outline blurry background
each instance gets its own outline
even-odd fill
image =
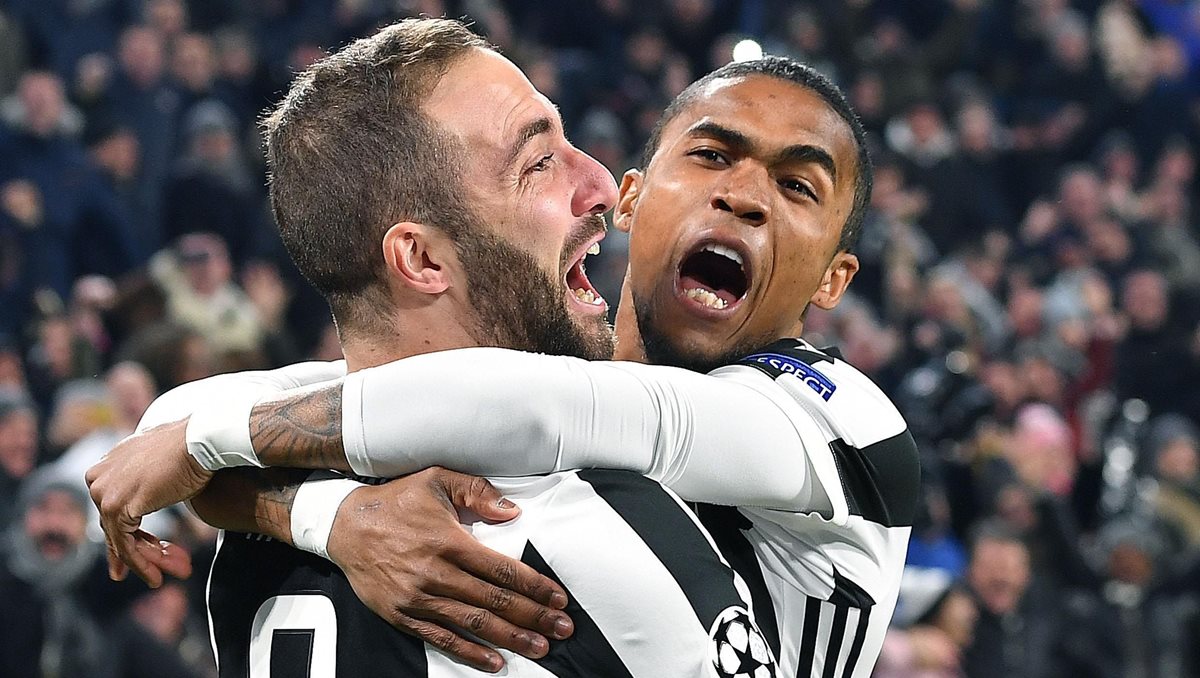
[[[1200,3],[1193,0],[547,0],[0,0],[0,531],[0,676],[213,676],[201,595],[212,532],[179,512],[157,515],[150,529],[191,546],[200,575],[155,591],[105,581],[81,473],[134,425],[153,396],[182,382],[222,371],[340,357],[325,305],[294,272],[272,231],[256,117],[279,98],[293,74],[329,50],[404,15],[467,16],[561,106],[571,139],[618,175],[632,165],[660,110],[691,80],[730,60],[735,44],[797,57],[842,85],[870,132],[878,179],[859,253],[864,269],[837,313],[810,315],[808,337],[819,345],[836,344],[898,402],[923,448],[925,502],[913,539],[902,597],[879,676],[1092,676],[1122,678],[1200,676],[1200,456],[1200,250],[1195,151],[1200,140]],[[625,265],[622,235],[611,231],[591,277],[612,300]]]

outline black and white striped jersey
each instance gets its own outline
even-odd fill
[[[754,617],[766,636],[784,677],[863,678],[871,674],[895,605],[919,489],[919,461],[915,444],[896,408],[871,380],[840,358],[797,339],[781,340],[706,376],[658,366],[591,362],[490,349],[471,349],[429,355],[349,375],[343,390],[346,453],[357,473],[387,476],[434,464],[474,473],[533,473],[584,467],[622,468],[647,474],[700,505],[699,515],[755,593]],[[398,393],[415,392],[419,384],[423,402],[409,405],[412,417],[397,417]],[[520,397],[513,397],[512,384],[520,384]],[[472,426],[452,426],[460,418]]]
[[[919,488],[918,453],[901,415],[875,384],[832,352],[820,351],[800,339],[786,338],[706,376],[669,367],[617,362],[592,362],[499,349],[473,348],[427,354],[346,375],[343,388],[343,438],[350,467],[364,477],[393,477],[436,465],[478,475],[522,476],[585,468],[624,469],[655,479],[698,506],[699,515],[754,596],[749,618],[760,628],[783,677],[864,678],[871,673],[894,608]],[[741,655],[725,643],[717,676],[741,676]],[[244,431],[245,421],[229,424]]]
[[[761,678],[774,676],[766,639],[752,624],[748,587],[721,557],[697,519],[674,494],[642,476],[625,471],[595,470],[558,473],[543,477],[493,480],[523,508],[520,518],[502,525],[476,523],[469,528],[484,545],[522,560],[566,588],[576,632],[569,640],[553,643],[549,656],[537,662],[502,651],[508,664],[500,675],[528,677],[718,677],[714,664],[722,659]],[[223,532],[209,583],[209,609],[215,651],[222,678],[323,678],[335,676],[441,678],[484,675],[393,629],[361,604],[342,573],[326,560],[262,537]]]
[[[803,342],[789,339],[772,345],[716,372],[730,374],[750,368],[763,372],[803,407],[809,418],[797,424],[806,427],[806,449],[823,479],[829,504],[814,512],[796,512],[757,507],[698,506],[698,512],[727,557],[749,583],[754,594],[757,619],[779,661],[782,676],[825,678],[866,678],[871,675],[895,607],[912,521],[919,495],[919,465],[916,447],[901,416],[873,382],[832,352],[820,351]]]

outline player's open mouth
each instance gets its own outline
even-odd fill
[[[678,294],[685,302],[713,312],[730,312],[744,299],[749,288],[751,279],[748,264],[748,257],[738,245],[704,242],[684,258],[679,268],[676,289]]]
[[[601,232],[593,240],[586,244],[578,254],[572,265],[567,270],[564,280],[569,298],[585,312],[590,313],[602,312],[608,309],[605,300],[590,282],[586,274],[585,265],[586,256],[600,254],[600,241],[605,236]]]

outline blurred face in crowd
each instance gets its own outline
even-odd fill
[[[0,419],[0,466],[5,474],[14,478],[23,478],[32,471],[36,458],[38,438],[37,421],[33,411],[26,409],[16,409]]]
[[[934,625],[947,634],[954,643],[960,647],[966,647],[972,642],[974,627],[978,617],[978,611],[975,601],[964,591],[955,590],[948,594],[946,598],[942,603],[933,620]]]
[[[75,497],[65,490],[49,490],[30,506],[24,517],[24,532],[35,545],[42,557],[51,562],[62,560],[79,544],[85,539],[87,516],[83,508]]]
[[[973,103],[965,106],[959,111],[957,119],[959,136],[963,148],[974,154],[983,154],[992,150],[995,131],[995,121],[993,113],[989,107],[980,103]]]
[[[155,397],[155,391],[153,381],[148,371],[138,363],[124,362],[115,366],[110,370],[106,379],[106,385],[117,411],[119,421],[129,424],[136,425]]]
[[[131,130],[122,129],[93,146],[91,150],[92,156],[98,164],[109,172],[119,181],[130,181],[136,178],[140,162],[140,147],[136,136]]]
[[[1197,448],[1197,440],[1187,436],[1180,436],[1169,441],[1158,453],[1156,460],[1156,469],[1160,478],[1170,480],[1181,484],[1194,483],[1200,476],[1200,452]]]
[[[1028,585],[1030,577],[1029,553],[1022,543],[986,538],[982,538],[974,547],[968,573],[968,580],[971,587],[987,609],[994,614],[1002,615],[1015,611]]]
[[[126,30],[122,35],[118,49],[118,59],[124,72],[139,86],[146,87],[156,83],[162,75],[164,68],[164,48],[159,34],[150,28],[136,26]]]
[[[188,611],[188,603],[187,592],[183,585],[177,582],[167,581],[163,586],[140,597],[132,606],[131,613],[140,625],[151,632],[157,639],[166,644],[173,644],[179,641],[185,629]]]
[[[172,70],[174,77],[188,89],[197,92],[207,91],[216,75],[217,66],[214,48],[209,38],[201,34],[189,33],[176,39],[172,56]]]
[[[1178,144],[1170,146],[1163,150],[1156,165],[1155,176],[1156,180],[1179,186],[1190,184],[1195,177],[1195,169],[1196,163],[1194,155],[1190,147]]]
[[[1132,273],[1126,278],[1122,296],[1122,307],[1134,328],[1145,331],[1154,331],[1161,327],[1167,320],[1169,306],[1166,281],[1161,274],[1153,271],[1140,271]]]
[[[531,350],[562,352],[595,359],[611,357],[612,335],[606,319],[607,304],[587,278],[583,259],[597,251],[606,229],[601,215],[616,202],[616,188],[611,175],[601,164],[566,141],[558,111],[511,62],[494,52],[476,49],[455,63],[432,91],[424,107],[425,113],[461,144],[469,154],[462,171],[471,217],[475,217],[473,245],[459,248],[467,282],[479,299],[470,305],[481,315],[481,325],[506,326],[513,336],[502,342]],[[512,313],[512,305],[520,306],[520,313]]]
[[[10,347],[0,346],[0,389],[9,389],[24,390],[25,382],[23,363],[19,352]]]
[[[145,11],[147,22],[165,36],[177,36],[185,29],[187,22],[187,8],[182,0],[150,0],[146,5]]]
[[[26,125],[29,132],[38,137],[49,137],[57,128],[64,111],[65,101],[62,84],[58,77],[50,73],[42,72],[33,72],[24,76],[20,82],[18,92],[19,99],[24,112]]]
[[[997,494],[995,502],[995,511],[997,516],[1014,530],[1021,533],[1028,533],[1037,526],[1037,515],[1034,505],[1034,499],[1026,486],[1020,483],[1010,483],[1001,489]]]
[[[1064,215],[1075,224],[1088,224],[1100,217],[1103,209],[1102,188],[1099,178],[1093,171],[1080,169],[1071,172],[1063,178],[1059,190],[1059,198]]]
[[[1122,543],[1115,546],[1109,556],[1108,565],[1110,577],[1118,581],[1139,586],[1144,586],[1152,579],[1154,572],[1154,564],[1152,559],[1146,551],[1132,543]]]
[[[933,142],[942,131],[942,119],[936,108],[927,104],[922,104],[911,109],[907,116],[909,125],[914,139],[918,145],[925,145]]]
[[[193,234],[182,237],[177,248],[178,257],[191,288],[200,296],[209,296],[215,293],[232,279],[232,265],[223,242],[217,237],[205,234]]]
[[[804,312],[810,302],[826,310],[835,307],[858,268],[857,257],[837,250],[841,233],[852,205],[857,168],[857,149],[850,126],[817,94],[790,81],[763,75],[714,80],[663,129],[661,141],[644,175],[634,170],[626,174],[615,218],[618,227],[630,233],[630,275],[626,284],[650,361],[706,370],[784,336],[799,336]]]

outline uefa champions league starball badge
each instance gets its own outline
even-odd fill
[[[776,664],[764,637],[745,608],[733,606],[726,609],[719,615],[710,630],[710,657],[718,678],[776,678]]]

